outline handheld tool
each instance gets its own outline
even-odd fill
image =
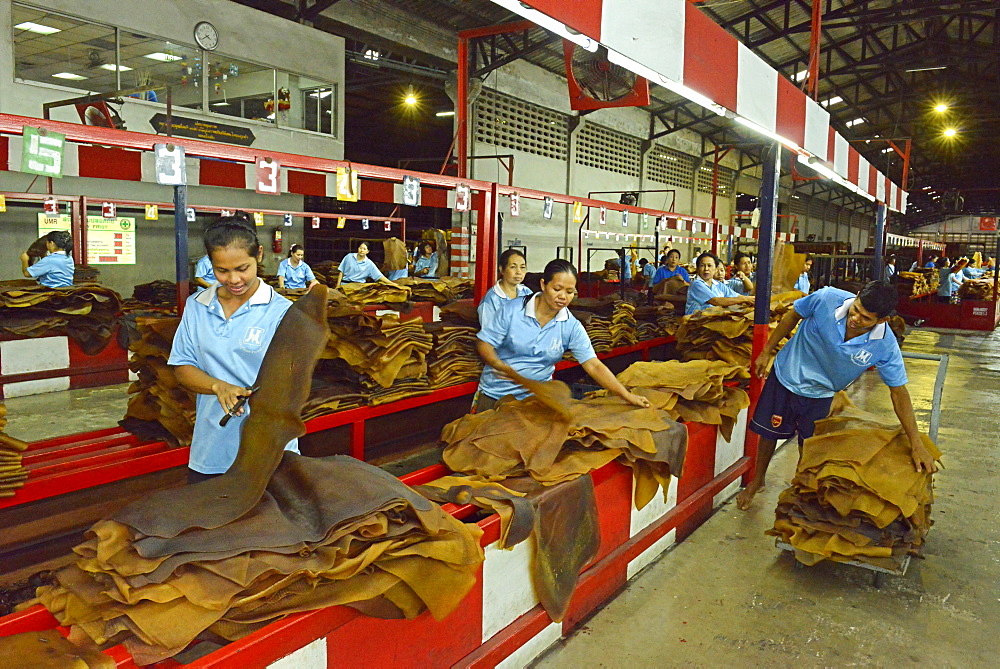
[[[220,421],[220,426],[225,427],[231,418],[237,415],[242,408],[253,393],[259,390],[259,384],[249,388],[247,395],[238,395],[238,400]]]

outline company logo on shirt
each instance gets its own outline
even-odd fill
[[[563,349],[562,341],[558,338],[554,338],[550,340],[548,348],[549,353],[556,354],[561,353]]]
[[[240,343],[241,350],[252,353],[260,351],[263,346],[264,329],[259,327],[248,327],[243,336]]]
[[[869,351],[863,349],[858,351],[851,356],[851,360],[857,365],[866,367],[871,365],[872,353]]]

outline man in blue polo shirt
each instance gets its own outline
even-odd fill
[[[897,291],[887,283],[872,281],[856,296],[846,291],[828,287],[797,300],[772,333],[764,349],[754,363],[758,377],[766,376],[768,367],[774,359],[773,373],[768,376],[749,427],[760,436],[754,480],[737,496],[737,507],[746,510],[763,482],[778,440],[798,435],[799,445],[813,434],[815,421],[828,416],[834,394],[845,388],[873,365],[889,388],[894,410],[910,442],[912,460],[917,471],[936,471],[934,460],[921,441],[906,384],[907,377],[898,343],[886,322],[894,310],[898,299]],[[799,328],[775,358],[774,350],[781,340],[791,334],[797,324]]]

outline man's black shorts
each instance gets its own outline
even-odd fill
[[[773,371],[767,378],[749,427],[754,432],[763,437],[779,441],[798,434],[800,443],[813,435],[815,421],[828,417],[833,398],[813,398],[797,395],[783,386]]]

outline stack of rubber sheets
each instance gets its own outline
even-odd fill
[[[165,280],[157,280],[152,282],[135,286],[131,300],[127,301],[126,306],[134,309],[138,305],[143,305],[138,308],[173,308],[176,304],[176,283]]]
[[[460,299],[471,298],[474,285],[473,279],[453,277],[444,277],[432,280],[415,277],[405,277],[394,282],[400,285],[410,288],[410,301],[418,302],[422,301],[431,302],[440,307]]]
[[[13,496],[18,488],[22,488],[27,478],[27,470],[22,467],[22,452],[27,449],[28,444],[5,433],[7,421],[6,415],[7,411],[5,404],[0,400],[0,498]]]
[[[709,307],[684,317],[676,332],[677,348],[683,360],[722,360],[739,367],[741,378],[749,378],[750,361],[752,353],[752,342],[754,311],[753,305],[734,305],[727,307]],[[792,291],[771,297],[771,328],[775,328],[777,323],[792,306],[793,301],[802,296],[801,292]]]
[[[898,293],[902,296],[906,297],[921,296],[936,293],[939,283],[939,279],[937,269],[925,268],[919,268],[913,271],[902,271],[898,272],[896,285]]]
[[[635,305],[607,296],[606,298],[583,298],[575,300],[570,306],[571,311],[583,324],[596,352],[605,352],[614,348],[631,345],[637,342],[636,332]]]
[[[125,645],[139,665],[156,662],[177,654],[206,631],[228,640],[238,639],[277,619],[298,612],[336,605],[350,605],[369,615],[387,618],[414,618],[427,608],[438,620],[450,613],[473,586],[483,557],[478,526],[455,519],[382,470],[345,456],[312,459],[286,452],[259,502],[243,516],[216,529],[192,528],[174,537],[170,531],[146,534],[114,519],[98,522],[87,534],[87,541],[75,548],[77,563],[58,572],[56,585],[39,588],[38,598],[63,625],[75,625],[98,645],[114,638]],[[187,486],[195,504],[199,486]]]
[[[856,561],[896,571],[906,555],[920,553],[931,524],[932,474],[915,470],[908,437],[895,420],[887,421],[857,409],[842,393],[838,393],[828,418],[816,422],[815,436],[805,441],[793,483],[779,498],[774,528],[766,532],[793,546],[798,561],[810,566],[826,559],[837,561]],[[935,459],[941,454],[926,435],[920,435],[925,446]]]
[[[123,427],[144,437],[155,438],[167,438],[181,445],[191,445],[195,416],[195,394],[181,386],[172,367],[167,365],[173,339],[180,322],[179,318],[139,317],[135,323],[139,338],[130,344],[131,357],[129,367],[138,377],[128,388],[129,400],[125,418],[122,422]]]
[[[479,379],[484,365],[476,350],[478,328],[466,325],[456,325],[444,322],[424,324],[424,330],[433,336],[433,347],[427,356],[428,370],[428,378],[431,388],[436,389]]]
[[[959,286],[958,295],[961,299],[984,301],[993,301],[994,279],[976,279],[974,280],[966,280]]]
[[[30,338],[58,335],[66,335],[75,340],[86,355],[95,355],[103,350],[112,339],[115,323],[121,307],[121,298],[116,292],[95,284],[76,285],[66,288],[50,288],[39,285],[35,281],[18,280],[0,282],[0,333]]]
[[[322,358],[343,360],[352,369],[383,388],[388,388],[400,379],[427,377],[426,357],[433,345],[433,336],[423,330],[423,322],[418,319],[402,321],[391,315],[376,316],[368,314],[356,314],[329,318],[330,334]]]
[[[338,290],[352,303],[361,305],[398,304],[409,300],[409,292],[404,289],[381,283],[342,283]]]
[[[641,342],[664,336],[659,323],[661,312],[659,308],[654,306],[639,306],[634,308],[633,315],[636,322],[635,329],[635,334],[637,341]]]

